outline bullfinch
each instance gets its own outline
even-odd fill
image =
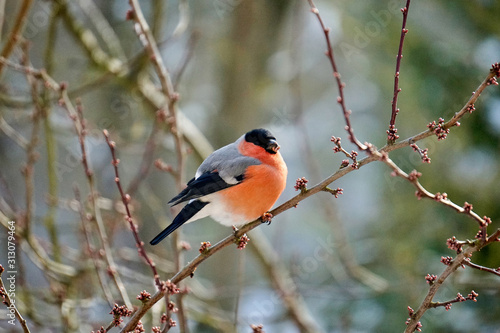
[[[172,223],[154,238],[150,243],[154,246],[183,224],[209,216],[223,225],[228,226],[239,226],[259,218],[272,207],[285,188],[287,173],[287,167],[279,151],[280,147],[275,138],[267,129],[255,129],[242,136],[234,142],[217,150],[205,159],[197,170],[195,177],[188,182],[186,188],[168,202],[172,206],[187,201],[189,202],[174,219]]]

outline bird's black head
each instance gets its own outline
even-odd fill
[[[280,148],[279,144],[277,143],[276,139],[268,130],[264,129],[255,129],[245,134],[245,141],[252,143],[265,149],[269,153],[276,154]]]

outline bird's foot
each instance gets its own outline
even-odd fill
[[[271,213],[267,212],[265,213],[261,216],[261,222],[263,223],[267,223],[269,225],[271,224],[273,216]]]

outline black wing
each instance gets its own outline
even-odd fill
[[[243,174],[235,177],[238,183],[232,184],[227,183],[224,179],[222,179],[217,171],[212,172],[207,172],[201,175],[197,179],[193,178],[187,183],[187,187],[176,196],[169,201],[168,204],[175,205],[185,201],[198,198],[209,194],[214,193],[227,188],[233,186],[237,184],[243,180]]]

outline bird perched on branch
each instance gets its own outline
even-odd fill
[[[168,202],[173,206],[186,201],[190,201],[174,219],[172,223],[152,240],[150,244],[155,245],[183,224],[209,216],[223,225],[228,226],[239,226],[254,220],[264,215],[274,204],[285,188],[287,172],[287,167],[279,151],[280,147],[275,138],[267,129],[255,129],[242,136],[234,142],[217,150],[207,157],[197,170],[195,177],[188,182],[186,188]]]

